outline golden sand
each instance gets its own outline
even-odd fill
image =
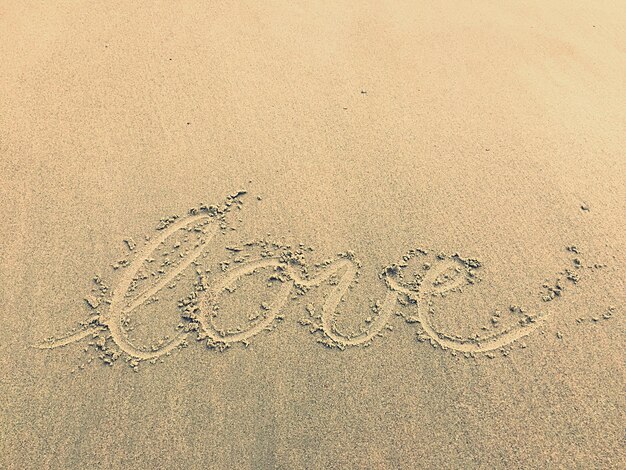
[[[417,468],[624,468],[625,362],[626,90],[626,11],[618,5],[551,1],[520,5],[489,2],[199,2],[169,3],[6,2],[0,9],[0,202],[1,206],[0,295],[3,325],[0,335],[0,469],[275,468],[294,469]]]

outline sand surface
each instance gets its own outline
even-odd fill
[[[549,1],[521,2],[52,2],[6,1],[0,5],[0,319],[0,469],[348,468],[549,468],[625,468],[626,378],[625,351],[626,207],[626,9],[618,2]]]

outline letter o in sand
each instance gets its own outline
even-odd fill
[[[279,259],[271,258],[247,263],[230,271],[215,283],[199,294],[199,303],[200,311],[197,319],[203,331],[212,342],[223,343],[247,342],[251,338],[272,325],[278,313],[285,304],[293,285],[292,279],[285,281],[266,310],[264,318],[255,323],[246,330],[234,332],[225,332],[217,330],[213,324],[211,318],[216,315],[219,308],[219,298],[227,288],[246,276],[250,276],[262,269],[276,269],[285,265]]]

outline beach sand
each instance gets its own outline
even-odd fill
[[[619,4],[551,1],[505,4],[501,2],[48,2],[4,2],[0,9],[0,241],[0,469],[280,468],[285,469],[624,468],[625,399],[626,159],[626,11]]]

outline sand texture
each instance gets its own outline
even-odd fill
[[[0,5],[0,242],[0,469],[626,469],[626,27],[626,8],[618,2],[282,2],[6,2]]]

